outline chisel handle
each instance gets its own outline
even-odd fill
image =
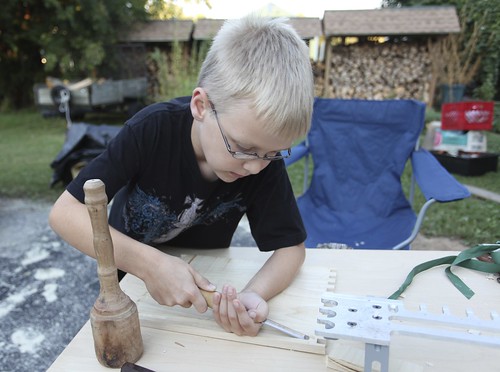
[[[212,292],[201,289],[200,290],[201,294],[202,294],[206,301],[209,308],[213,309],[213,296],[216,292],[214,291]]]

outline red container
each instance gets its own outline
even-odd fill
[[[463,101],[465,102],[446,103],[442,105],[441,120],[441,129],[446,130],[491,130],[493,122],[493,112],[494,102],[476,101]]]

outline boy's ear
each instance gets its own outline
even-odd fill
[[[196,87],[193,92],[190,104],[192,115],[195,120],[202,121],[205,115],[210,109],[208,105],[208,97],[206,93],[203,88]]]

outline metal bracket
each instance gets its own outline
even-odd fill
[[[373,362],[379,362],[382,372],[388,372],[389,364],[389,350],[391,333],[397,333],[446,340],[469,342],[491,346],[500,346],[500,319],[496,311],[491,311],[491,320],[483,320],[475,317],[471,310],[466,310],[466,318],[461,318],[451,315],[447,307],[442,307],[442,314],[437,315],[428,313],[425,305],[420,305],[420,311],[412,312],[405,309],[402,301],[383,298],[346,295],[328,292],[323,295],[321,300],[324,306],[319,309],[322,315],[317,321],[325,327],[315,330],[315,334],[326,339],[347,339],[365,342],[365,361],[364,372],[372,372]],[[408,320],[412,324],[404,324]],[[487,335],[480,333],[486,331]],[[446,326],[445,330],[442,326]]]

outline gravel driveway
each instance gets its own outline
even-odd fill
[[[99,289],[95,261],[89,258],[60,240],[47,225],[49,205],[18,200],[0,199],[0,371],[45,371],[88,319],[90,309],[94,302]]]

